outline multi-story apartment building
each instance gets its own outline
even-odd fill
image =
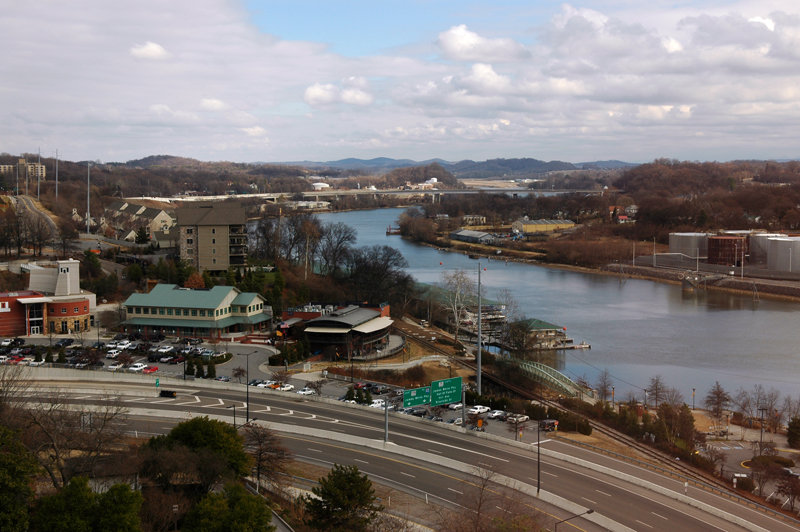
[[[39,179],[37,178],[46,179],[46,166],[40,163],[29,163],[24,159],[19,159],[18,164],[0,165],[0,174],[14,175],[18,175],[20,179]]]
[[[218,273],[226,271],[230,268],[245,268],[247,255],[247,234],[245,209],[239,202],[220,202],[179,207],[176,211],[177,223],[179,230],[178,242],[181,259],[188,261],[199,271],[208,271]]]

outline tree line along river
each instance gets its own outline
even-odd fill
[[[754,301],[752,297],[714,292],[685,293],[680,286],[604,275],[569,271],[521,263],[482,259],[481,282],[487,297],[492,298],[502,289],[510,290],[525,317],[540,319],[567,328],[567,334],[577,342],[584,341],[592,345],[591,350],[559,351],[556,367],[573,379],[584,378],[594,386],[601,371],[608,369],[615,386],[617,400],[627,400],[632,393],[641,401],[651,376],[661,375],[666,385],[680,391],[688,404],[692,405],[692,388],[696,389],[696,404],[700,407],[709,388],[718,380],[732,395],[740,388],[751,389],[757,384],[797,399],[800,394],[800,358],[797,353],[799,304],[767,300]],[[458,252],[442,251],[405,240],[396,235],[386,235],[386,228],[395,224],[403,208],[319,214],[320,220],[326,223],[342,222],[357,230],[357,246],[388,245],[400,251],[408,262],[408,271],[418,282],[440,284],[444,271],[458,269],[473,271],[477,280],[478,261]]]

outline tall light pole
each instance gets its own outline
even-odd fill
[[[246,424],[250,422],[249,411],[249,390],[250,386],[249,373],[249,356],[256,353],[258,351],[255,351],[245,354],[246,358]]]
[[[90,234],[90,166],[91,162],[87,161],[87,205],[86,222],[87,234]]]
[[[477,352],[476,359],[477,371],[476,378],[477,392],[479,396],[482,395],[482,386],[481,382],[482,372],[481,360],[482,352],[482,311],[481,288],[481,265],[479,260],[478,265],[478,305],[477,344]]]
[[[695,392],[696,390],[693,386],[692,391],[692,410],[696,409],[695,408]]]
[[[559,521],[555,523],[554,530],[554,532],[557,532],[559,524],[581,516],[593,513],[594,511],[593,509],[589,509],[581,513],[573,515],[565,519]]]
[[[540,459],[541,456],[540,451],[541,447],[540,442],[540,430],[541,426],[540,424],[540,420],[537,420],[537,496],[539,495],[540,491],[541,478]]]

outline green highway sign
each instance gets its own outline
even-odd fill
[[[407,408],[429,403],[431,395],[431,387],[423,387],[409,390],[404,390],[403,395],[403,407]]]
[[[431,382],[431,391],[430,402],[431,406],[436,406],[459,402],[462,396],[462,378],[460,377],[445,379]]]

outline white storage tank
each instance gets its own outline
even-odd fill
[[[767,261],[769,243],[769,239],[784,237],[785,235],[777,233],[752,233],[749,239],[750,263],[763,263]]]
[[[709,233],[670,233],[669,238],[669,247],[670,253],[680,253],[690,258],[703,257],[707,257],[707,249]]]
[[[776,271],[791,272],[800,272],[800,237],[787,237],[783,236],[769,239],[767,262],[768,269]]]

